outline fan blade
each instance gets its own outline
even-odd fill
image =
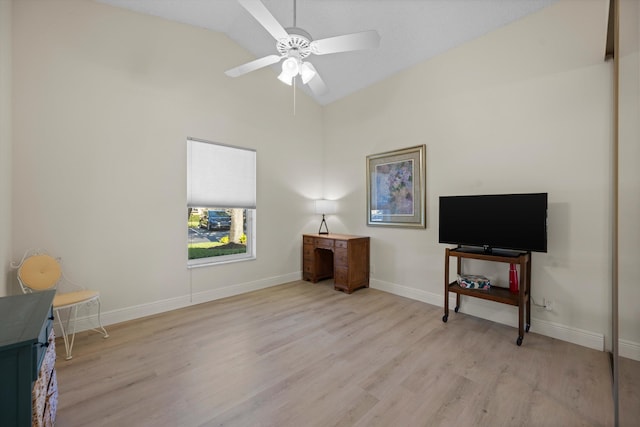
[[[311,49],[314,54],[320,55],[357,50],[371,49],[379,47],[380,41],[380,35],[374,30],[338,36],[312,41],[310,44]]]
[[[307,84],[313,93],[317,95],[323,95],[328,92],[328,88],[325,83],[320,76],[315,68],[311,63],[307,62],[308,66],[315,72],[315,75]]]
[[[249,62],[234,68],[225,71],[225,74],[230,77],[237,77],[258,69],[274,64],[281,60],[284,57],[277,55],[269,55]]]
[[[238,0],[241,5],[274,37],[278,41],[284,38],[288,38],[289,35],[279,22],[272,15],[260,0]]]

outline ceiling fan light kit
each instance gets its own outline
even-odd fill
[[[303,84],[307,84],[309,81],[315,77],[317,73],[315,69],[311,63],[306,62],[301,65],[300,73]]]
[[[282,82],[290,85],[292,84],[292,80],[299,72],[299,68],[298,60],[292,57],[288,57],[282,64],[282,71],[278,78]]]
[[[308,84],[312,92],[317,95],[322,95],[328,92],[328,88],[313,65],[309,62],[303,60],[312,54],[319,55],[334,53],[377,48],[380,42],[380,35],[374,30],[315,40],[303,29],[296,27],[296,4],[294,0],[294,27],[285,28],[277,21],[260,0],[238,0],[239,4],[245,8],[271,35],[276,41],[276,48],[279,55],[272,54],[249,62],[226,71],[226,76],[237,77],[284,60],[282,64],[282,71],[278,77],[279,80],[291,86],[296,76],[300,75],[303,84]]]
[[[310,63],[300,61],[300,59],[293,57],[289,57],[282,63],[282,71],[278,78],[282,82],[292,86],[293,79],[300,74],[303,84],[306,84],[318,74]]]

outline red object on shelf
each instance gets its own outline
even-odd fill
[[[516,264],[511,263],[510,265],[509,278],[509,290],[514,293],[518,293],[519,291],[518,280],[518,275],[516,267]]]

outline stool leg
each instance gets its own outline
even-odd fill
[[[101,303],[100,299],[97,300],[98,304],[98,323],[101,330],[102,330],[103,338],[105,338],[105,339],[109,337],[109,335],[106,330],[102,324],[101,319]]]
[[[67,325],[66,329],[62,318],[60,309],[56,309],[56,316],[58,319],[59,324],[62,334],[63,339],[65,346],[66,356],[66,360],[70,360],[72,357],[71,352],[73,344],[73,340],[69,344],[68,331],[69,323],[71,315],[71,307],[69,313],[66,324]]]

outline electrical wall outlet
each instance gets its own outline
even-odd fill
[[[543,305],[546,311],[551,311],[553,310],[552,305],[552,301],[551,301],[547,299],[543,299]]]

